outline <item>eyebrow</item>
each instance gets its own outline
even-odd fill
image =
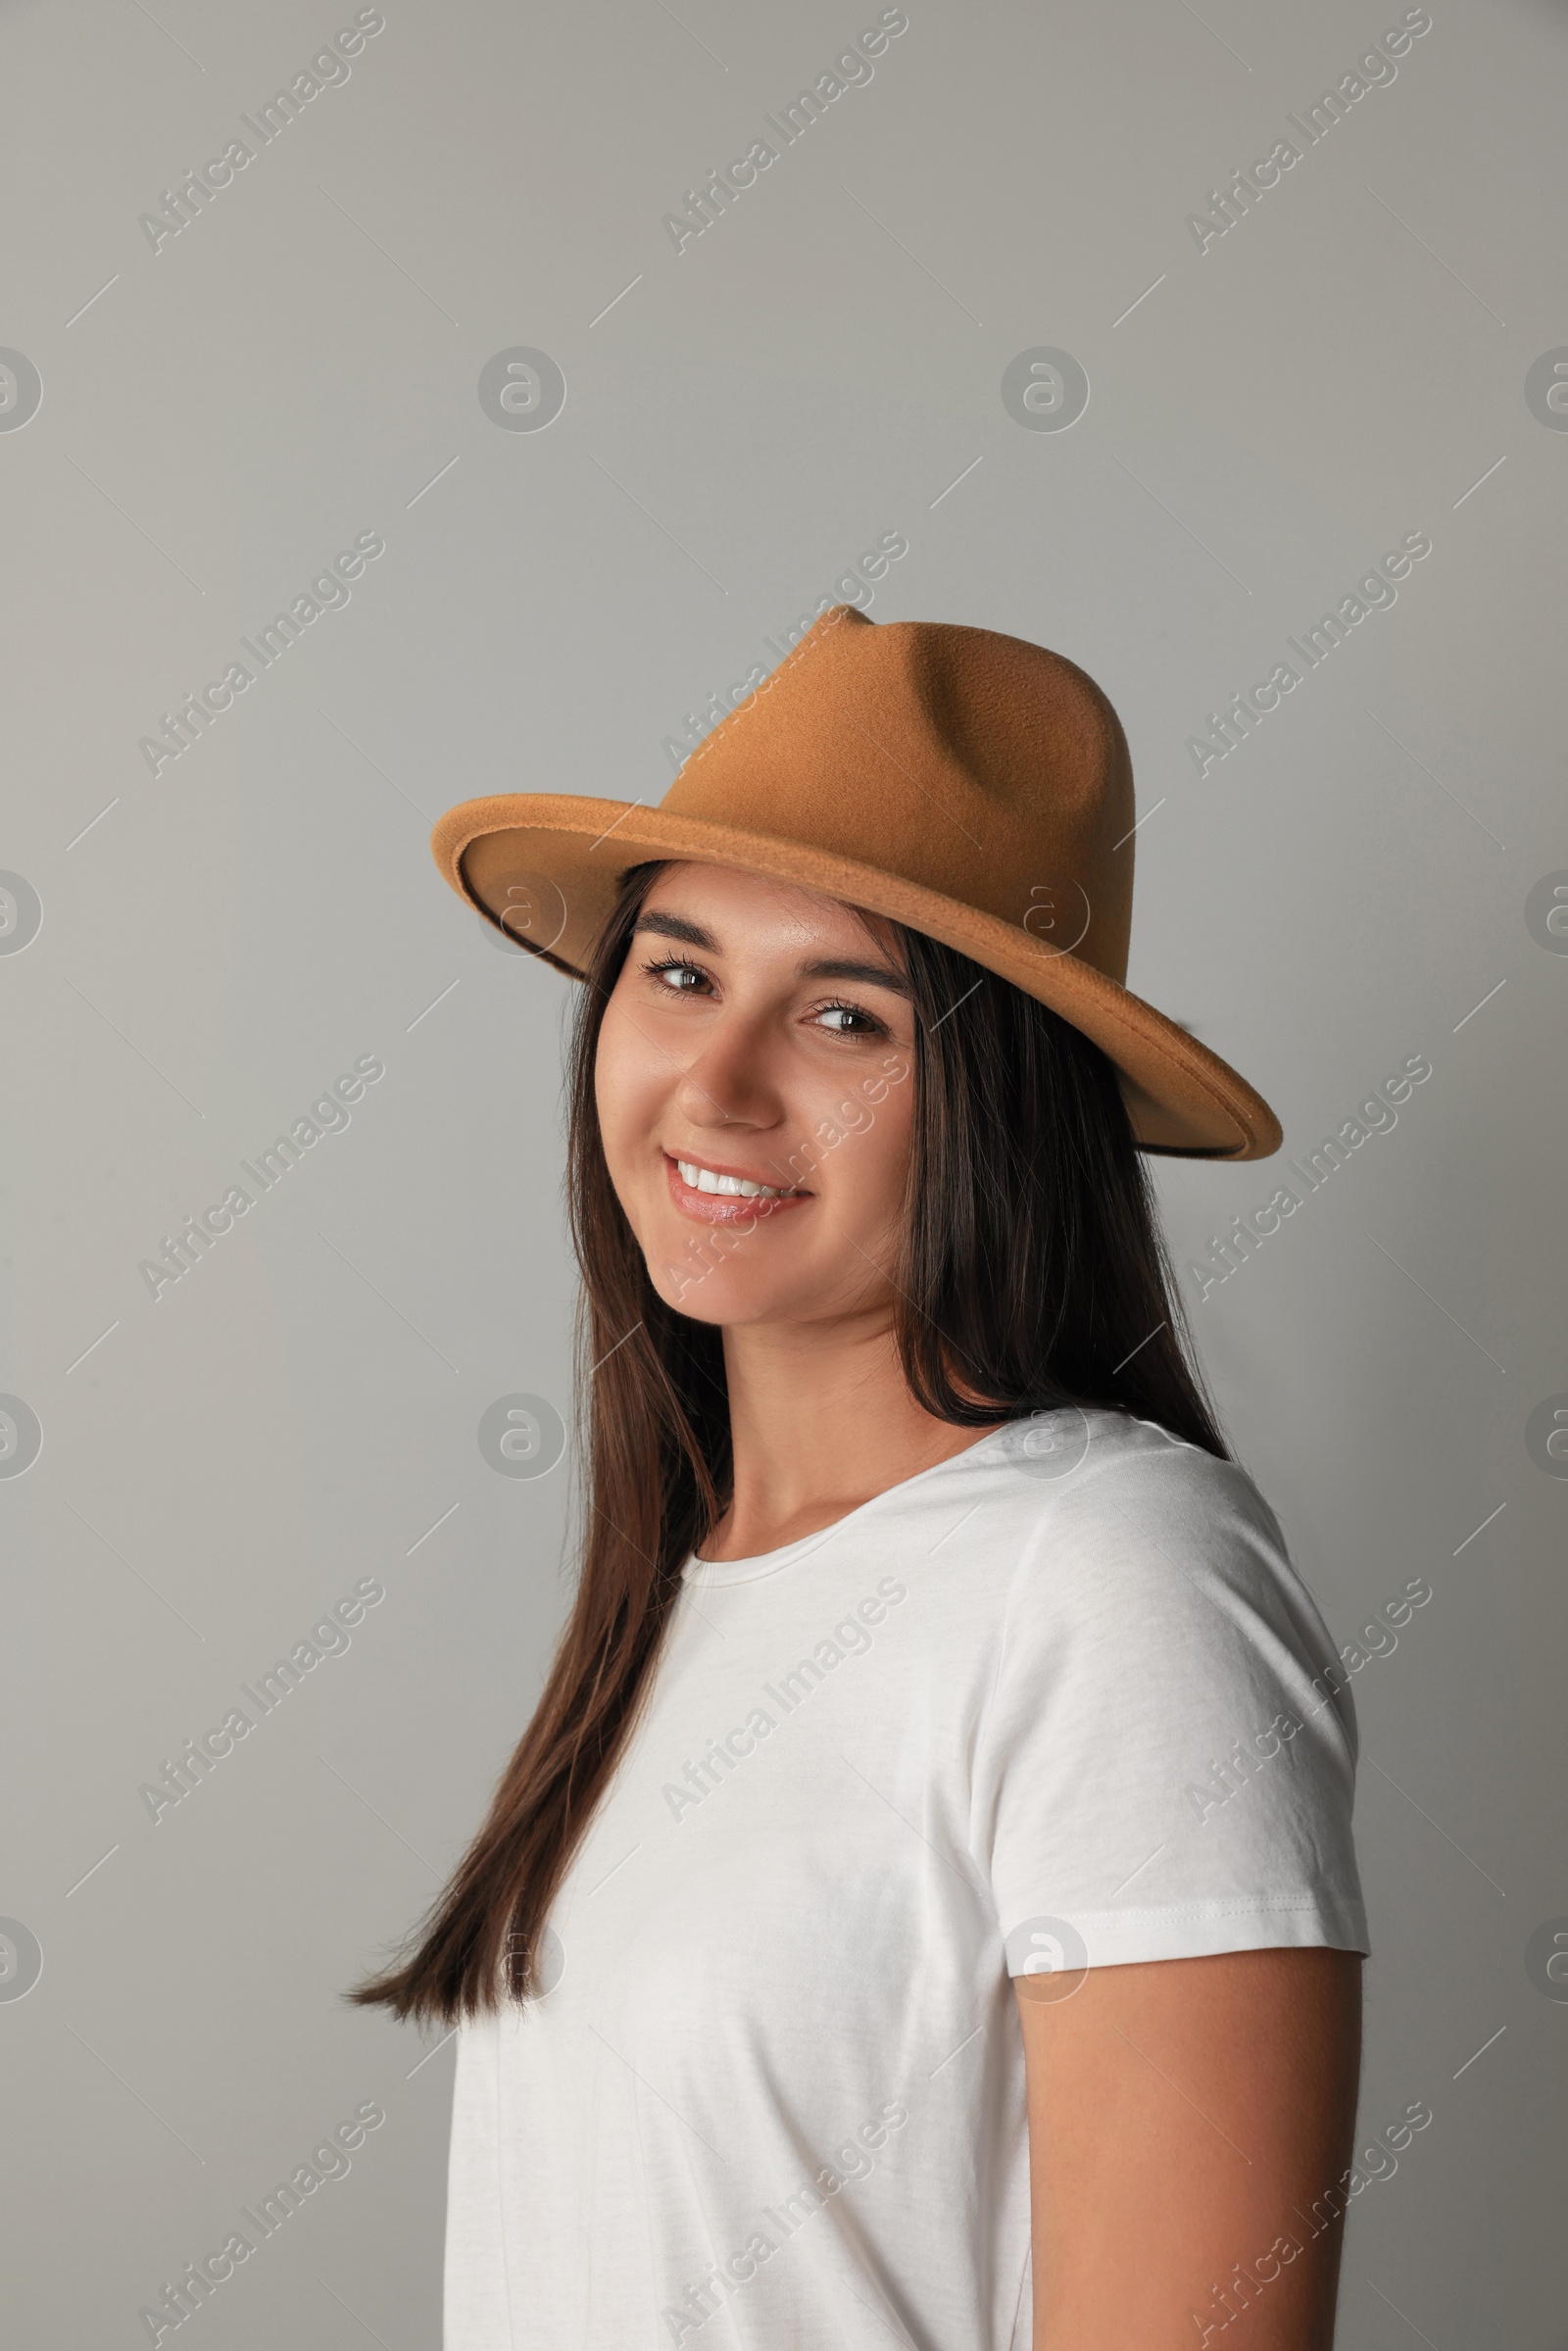
[[[798,978],[841,980],[883,987],[906,999],[911,993],[908,982],[892,965],[840,957],[810,959],[796,966]],[[654,933],[715,955],[723,952],[716,937],[697,923],[678,916],[655,910],[640,915],[633,934]]]

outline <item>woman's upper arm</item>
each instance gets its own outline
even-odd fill
[[[1337,2190],[1351,2158],[1359,2066],[1361,1959],[1355,1951],[1309,1947],[1255,1950],[1015,1979],[1027,2068],[1036,2351],[1326,2351],[1332,2340],[1344,2198]]]

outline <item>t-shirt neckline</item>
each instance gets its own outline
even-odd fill
[[[734,1560],[708,1561],[691,1552],[683,1570],[684,1579],[705,1589],[750,1581],[775,1573],[804,1557],[887,1501],[906,1494],[928,1478],[967,1460],[1002,1435],[1009,1423],[986,1430],[976,1442],[871,1496],[827,1526],[767,1552]]]

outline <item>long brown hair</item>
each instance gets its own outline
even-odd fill
[[[938,941],[877,917],[861,917],[900,960],[911,986],[915,1041],[913,1129],[893,1310],[901,1360],[914,1398],[941,1421],[977,1428],[1064,1404],[1122,1407],[1223,1458],[1229,1457],[1194,1365],[1148,1177],[1109,1058],[1051,1009]],[[457,2022],[530,1991],[549,1909],[645,1702],[685,1562],[717,1522],[730,1499],[731,1444],[721,1329],[684,1314],[661,1298],[610,1179],[597,1113],[593,1073],[603,1016],[659,862],[631,868],[598,944],[576,1012],[569,1066],[568,1211],[583,1286],[576,1337],[578,1385],[588,1422],[581,1570],[573,1606],[535,1712],[497,1788],[488,1817],[405,1960],[349,1995],[423,2021]]]

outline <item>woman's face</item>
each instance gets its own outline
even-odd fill
[[[667,864],[653,882],[602,1024],[594,1078],[608,1169],[661,1297],[693,1318],[720,1325],[830,1319],[889,1300],[912,1124],[913,1018],[906,984],[890,952],[843,904],[810,891],[712,865]]]

